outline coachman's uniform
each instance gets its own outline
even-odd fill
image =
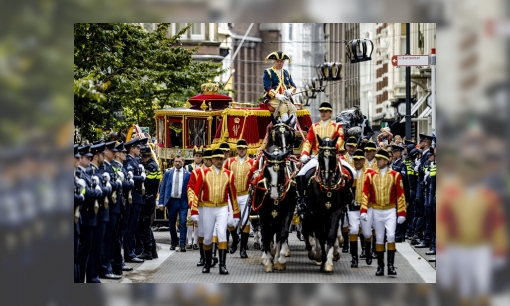
[[[406,213],[404,190],[401,174],[387,167],[382,170],[367,170],[364,184],[363,195],[360,212],[362,217],[368,212],[369,205],[371,204],[373,209],[373,220],[376,236],[376,252],[378,260],[378,267],[377,276],[384,275],[384,244],[385,228],[386,232],[388,245],[388,275],[396,275],[393,265],[396,248],[395,247],[395,230],[397,222],[397,216],[405,219]],[[385,150],[381,150],[376,154],[376,158],[383,158],[389,160],[389,153]]]
[[[280,103],[279,114],[274,115],[276,118],[286,113],[289,117],[292,113],[296,113],[296,109],[290,100],[281,100],[281,105],[279,100],[277,97],[284,94],[285,90],[290,90],[294,93],[296,90],[296,86],[289,72],[285,69],[277,70],[274,66],[265,70],[264,71],[263,80],[264,92],[263,101],[269,104],[272,108],[276,109]],[[270,59],[275,60],[291,60],[285,53],[278,51],[270,54],[266,57],[265,62]],[[282,117],[283,121],[288,117]]]
[[[198,222],[191,221],[191,209],[189,209],[186,223],[187,229],[187,238],[188,242],[187,249],[198,249],[198,236],[199,238]],[[195,170],[200,168],[205,169],[205,165],[202,163],[198,164],[195,162],[184,166],[187,171],[191,173]],[[193,157],[196,154],[201,154],[203,157],[204,150],[203,146],[199,147],[194,146],[193,153]],[[193,235],[194,237],[193,241],[192,240]]]
[[[188,185],[188,199],[192,216],[199,214],[204,232],[204,250],[206,263],[203,269],[202,273],[209,273],[209,269],[212,261],[212,240],[215,224],[217,227],[218,243],[218,247],[220,255],[220,274],[229,274],[225,267],[227,246],[226,235],[228,212],[228,200],[230,196],[232,202],[234,219],[240,219],[240,214],[235,187],[234,174],[229,170],[222,168],[218,170],[214,165],[213,167],[196,171],[191,175]],[[212,158],[218,157],[223,159],[223,153],[219,148],[213,151]]]
[[[247,258],[246,249],[250,231],[250,226],[247,222],[249,215],[249,208],[246,208],[248,197],[250,179],[252,176],[251,168],[255,166],[255,161],[251,159],[246,155],[244,158],[236,157],[228,159],[223,168],[230,170],[234,174],[235,182],[235,187],[237,195],[237,199],[241,214],[241,227],[246,223],[246,224],[241,235],[241,248],[240,252],[241,258]],[[246,140],[239,140],[237,143],[237,148],[247,148],[248,146]],[[228,227],[230,232],[237,230],[237,228]]]
[[[359,232],[360,226],[361,224],[362,234],[361,246],[364,254],[371,254],[372,222],[373,209],[369,203],[367,207],[367,213],[368,217],[367,221],[360,219],[360,212],[363,195],[364,184],[367,173],[368,172],[374,171],[363,166],[360,170],[356,170],[357,174],[351,189],[354,195],[354,198],[352,202],[349,206],[348,216],[349,224],[349,239],[352,258],[351,268],[357,267],[358,259],[357,239]],[[363,151],[358,149],[353,155],[353,159],[365,159]],[[372,263],[372,256],[364,256],[368,265]]]

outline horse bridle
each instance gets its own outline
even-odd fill
[[[285,131],[289,131],[291,133],[291,137],[294,138],[295,138],[295,131],[291,127],[284,123],[278,123],[274,125],[273,126],[271,133],[272,139],[274,144],[276,141],[276,130],[278,127],[278,131],[284,138]],[[288,143],[287,145],[286,143],[285,149],[290,149],[293,145],[292,143]]]
[[[319,183],[321,190],[324,189],[327,191],[332,190],[338,190],[342,185],[343,179],[342,181],[343,175],[340,162],[338,163],[336,168],[328,171],[332,173],[335,172],[337,168],[338,169],[340,170],[339,180],[335,183],[332,185],[325,185],[321,180],[321,173],[319,167],[319,163],[318,161],[316,168],[316,173],[315,178],[317,183]],[[317,156],[320,156],[322,152],[323,153],[325,158],[329,158],[331,155],[331,151],[335,152],[336,148],[337,147],[323,146],[319,146],[319,150],[320,150]],[[324,139],[329,142],[328,138]],[[336,153],[332,153],[335,154],[336,156]]]

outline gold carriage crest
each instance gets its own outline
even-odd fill
[[[239,124],[241,120],[239,120],[241,119],[237,117],[235,118],[234,119],[235,126],[234,124],[233,128],[234,134],[237,138],[237,136],[239,132],[240,126],[240,124]]]
[[[279,213],[275,210],[273,210],[271,214],[273,217],[273,218],[277,218],[276,217],[278,214]]]
[[[327,210],[328,209],[333,205],[329,202],[330,201],[326,202],[325,207],[326,205]]]

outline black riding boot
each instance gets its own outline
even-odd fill
[[[218,258],[216,254],[217,254],[218,244],[217,242],[213,242],[212,245],[212,260],[211,267],[215,267],[215,266],[218,262]]]
[[[376,239],[375,235],[372,235],[372,258],[374,259],[378,258],[375,250],[376,240]]]
[[[361,259],[366,258],[365,255],[366,257],[366,252],[365,239],[363,235],[361,235],[363,234],[359,235],[361,248],[362,249],[361,253],[359,257]]]
[[[306,175],[300,175],[302,176],[296,176],[297,192],[297,215],[302,215],[306,213],[307,209],[304,199],[305,176]]]
[[[349,253],[349,232],[343,232],[342,230],[342,236],[344,241],[342,247],[342,253]]]
[[[387,251],[388,261],[388,275],[397,275],[397,273],[394,267],[395,252],[397,251],[393,250],[389,250]]]
[[[220,274],[224,275],[229,274],[229,273],[226,267],[226,256],[227,250],[224,250],[220,249],[219,252],[220,260],[219,264],[219,268]]]
[[[205,264],[202,270],[202,273],[210,273],[210,269],[212,260],[212,249],[208,249],[210,250],[204,250],[205,260]]]
[[[371,265],[372,261],[372,255],[371,257],[372,251],[372,242],[370,241],[366,241],[365,246],[366,251],[366,255],[365,260],[366,258],[366,263],[367,265]]]
[[[156,247],[156,243],[153,243],[152,245],[151,254],[152,252],[152,257],[154,258],[158,258],[157,250]]]
[[[378,265],[377,270],[375,275],[378,276],[384,276],[384,252],[376,252],[377,256]]]
[[[358,266],[358,248],[357,241],[350,241],[350,247],[352,258],[351,264],[351,268],[357,268]]]
[[[229,254],[234,254],[236,252],[238,243],[239,243],[239,234],[237,232],[237,227],[235,230],[231,231],[230,230],[230,235],[231,233],[233,239],[232,244],[229,251],[231,253]]]
[[[199,243],[200,257],[200,259],[198,263],[197,262],[197,266],[204,266],[205,264],[205,262],[204,247],[203,243]]]
[[[241,238],[240,253],[240,257],[243,258],[248,258],[248,256],[246,252],[246,249],[249,237],[249,233],[243,233],[245,232],[241,233]]]

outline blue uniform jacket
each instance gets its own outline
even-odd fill
[[[105,222],[109,222],[109,209],[111,204],[109,203],[107,208],[105,208],[104,201],[105,197],[109,196],[110,194],[109,190],[103,185],[103,179],[102,175],[105,171],[104,166],[98,167],[94,164],[90,163],[89,167],[87,167],[87,173],[90,177],[94,176],[98,177],[100,182],[100,186],[102,190],[102,194],[98,199],[99,209],[97,215],[98,221]]]
[[[263,99],[264,99],[264,102],[273,98],[277,92],[278,93],[282,94],[284,90],[289,89],[295,89],[296,87],[295,83],[294,83],[290,74],[287,70],[283,69],[283,73],[284,75],[283,80],[283,84],[281,84],[279,77],[277,73],[277,70],[272,67],[264,70],[263,80],[263,84],[265,92]]]
[[[170,201],[173,181],[173,175],[175,171],[175,168],[171,168],[173,169],[168,170],[164,173],[163,180],[160,187],[159,205],[164,205],[164,206],[168,205]],[[180,168],[184,170],[183,175],[183,181],[181,195],[181,208],[188,208],[187,187],[190,177],[190,172],[183,168]]]
[[[122,193],[117,191],[121,188],[122,186],[116,182],[117,178],[116,172],[113,168],[111,164],[105,160],[104,163],[104,167],[106,172],[109,173],[110,177],[110,183],[112,187],[112,192],[108,198],[109,200],[109,206],[110,214],[120,214],[120,208],[118,204],[119,199],[118,198],[121,197]],[[112,199],[112,195],[114,191],[115,192],[117,192],[117,196],[117,200],[115,203]]]
[[[130,170],[133,174],[134,187],[132,191],[132,200],[133,204],[137,204],[139,205],[144,204],[144,200],[141,191],[142,182],[144,182],[144,178],[141,175],[139,168],[139,164],[138,159],[136,159],[132,156],[128,154],[124,162],[124,166],[129,173]]]
[[[84,180],[86,184],[85,191],[85,198],[80,210],[81,225],[86,226],[97,226],[97,216],[94,212],[94,201],[103,196],[102,192],[96,191],[92,186],[92,179],[87,173],[85,169],[81,167],[78,167],[75,174],[77,178]]]

